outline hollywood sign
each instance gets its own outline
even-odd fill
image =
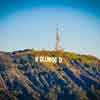
[[[62,63],[62,58],[60,57],[55,57],[43,56],[36,56],[35,58],[35,62],[48,63]]]

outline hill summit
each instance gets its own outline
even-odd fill
[[[0,52],[0,99],[3,100],[100,100],[100,60],[97,58],[93,56],[89,55],[81,55],[69,52],[59,51],[49,51],[41,50],[43,51],[38,51],[31,49],[26,49],[24,50],[17,51],[11,52]]]

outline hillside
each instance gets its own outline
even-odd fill
[[[100,100],[100,59],[90,55],[81,55],[69,52],[57,51],[36,51],[32,49],[24,49],[26,50],[11,52],[0,52],[0,100]],[[57,61],[60,60],[58,58],[62,58],[61,62]],[[39,58],[40,56],[42,59],[41,61]],[[55,61],[53,63],[52,59],[53,60]],[[37,61],[35,60],[38,59]]]

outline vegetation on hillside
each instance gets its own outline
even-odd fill
[[[10,53],[9,51],[8,53],[4,52],[0,52],[0,96],[2,100],[51,100],[67,100],[65,99],[72,100],[99,100],[100,98],[100,60],[97,58],[93,56],[89,55],[81,55],[69,52],[59,51],[49,51],[41,50],[43,51],[38,51],[31,49],[24,49],[26,50],[17,51]],[[35,57],[37,56],[41,56],[58,57],[62,57],[63,60],[62,63],[53,63],[35,62]]]

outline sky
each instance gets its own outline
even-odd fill
[[[55,49],[56,35],[56,31],[57,25],[59,26],[59,30],[61,33],[61,42],[62,48],[66,51],[73,52],[81,54],[90,54],[96,56],[100,58],[100,44],[99,46],[100,40],[100,0],[0,0],[0,51],[12,51],[21,50],[29,48],[33,48],[37,50],[45,49],[46,50],[53,50]]]

